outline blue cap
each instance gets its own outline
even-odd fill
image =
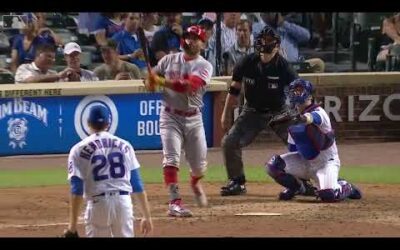
[[[98,124],[100,125],[109,123],[110,113],[108,109],[104,106],[100,105],[96,105],[92,107],[91,107],[88,119],[88,122],[92,124]]]

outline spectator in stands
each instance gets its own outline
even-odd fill
[[[214,48],[210,45],[209,41],[211,38],[213,34],[214,30],[213,31],[214,23],[214,22],[208,18],[203,18],[198,21],[198,25],[204,29],[206,33],[206,37],[205,48],[202,50],[201,55],[207,60],[213,64],[213,61],[215,64],[215,53]],[[213,73],[215,76],[215,72],[213,69]],[[213,65],[211,66],[215,67],[215,65]]]
[[[12,74],[12,72],[6,69],[2,68],[0,68],[0,73],[7,73]]]
[[[151,45],[151,48],[153,52],[156,60],[152,62],[153,65],[159,61],[164,56],[171,53],[175,53],[180,51],[180,43],[181,37],[183,33],[183,29],[181,24],[182,20],[182,13],[174,12],[163,13],[166,20],[166,24],[159,29],[154,35]]]
[[[283,56],[291,63],[307,62],[310,66],[309,73],[315,73],[324,72],[325,68],[325,63],[321,59],[317,58],[313,58],[305,60],[299,56],[299,45],[307,43],[310,39],[310,32],[306,29],[296,24],[286,21],[280,12],[271,12],[267,13],[263,13],[263,18],[266,24],[276,29],[281,37],[281,47],[283,51]]]
[[[156,31],[157,32],[158,31],[160,27],[158,26],[157,25],[159,21],[159,16],[157,12],[150,12],[146,13],[142,13],[142,26],[144,30],[145,35],[150,45],[151,43],[153,38]]]
[[[67,78],[61,80],[64,81],[69,81],[73,82],[80,81],[84,82],[91,81],[97,81],[99,80],[97,76],[91,71],[84,69],[81,68],[80,61],[80,57],[82,52],[81,48],[78,44],[74,42],[70,42],[65,45],[64,50],[64,56],[67,63],[67,68],[72,69],[72,73],[67,76]]]
[[[120,80],[139,79],[141,78],[141,74],[139,69],[136,65],[120,60],[117,50],[117,44],[113,39],[108,39],[105,45],[100,48],[103,59],[105,63],[99,66],[94,69],[94,72],[100,80]]]
[[[39,35],[45,39],[50,39],[47,37],[51,37],[54,39],[56,46],[63,46],[63,44],[62,40],[53,30],[46,26],[46,13],[42,12],[36,12],[34,13],[33,13],[36,18],[37,22],[35,23],[36,25],[36,29]]]
[[[232,46],[233,46],[236,40],[236,26],[240,19],[241,12],[227,12],[223,14],[223,21],[221,24],[221,56]],[[217,52],[216,45],[216,26],[214,24],[213,34],[209,41],[209,45],[213,53],[214,53],[210,59],[210,61],[214,68],[213,75],[216,75],[217,72],[216,67],[216,56]],[[218,72],[223,72],[222,67]],[[222,66],[222,60],[220,66]],[[222,57],[221,58],[223,61]]]
[[[124,29],[124,24],[122,19],[123,13],[119,12],[114,12],[116,13],[101,13],[101,14],[94,22],[94,29],[95,37],[96,41],[99,46],[103,46],[107,44],[107,39],[110,38],[116,33]]]
[[[236,26],[237,24],[240,20],[241,13],[239,12],[226,12],[224,13],[223,14],[223,21],[221,24],[221,47],[222,53],[226,52],[231,46],[233,46],[236,40]],[[215,31],[216,27],[214,27],[214,32],[210,42],[214,48],[216,45],[216,33]]]
[[[95,30],[95,24],[93,21],[93,20],[97,20],[100,16],[101,15],[100,12],[79,12],[78,17],[78,32],[81,34],[85,34],[88,36],[94,32]]]
[[[392,43],[385,45],[381,46],[381,51],[378,53],[377,58],[377,67],[381,69],[382,69],[385,64],[387,55],[388,55],[391,50],[395,47],[399,47],[400,45],[400,13],[398,13],[391,17],[383,19],[382,30],[382,34],[387,36],[388,37],[392,40]]]
[[[58,73],[56,71],[49,69],[54,65],[55,59],[55,46],[48,44],[41,44],[37,46],[36,51],[35,59],[32,63],[22,64],[17,69],[15,76],[15,83],[33,83],[52,82],[56,82],[67,77],[69,75],[74,73],[72,69],[68,68]]]
[[[326,48],[327,44],[327,40],[326,36],[327,31],[331,28],[332,24],[332,13],[331,13],[316,12],[315,14],[314,12],[312,16],[313,20],[313,25],[318,35],[318,39],[317,50],[322,50]]]
[[[251,22],[248,20],[240,20],[236,27],[236,41],[234,45],[226,52],[225,51],[226,56],[223,56],[224,60],[224,75],[232,75],[233,69],[236,64],[240,59],[246,55],[254,52],[254,48],[251,40],[252,28]]]
[[[35,52],[38,45],[43,44],[50,44],[55,45],[55,40],[53,36],[41,29],[38,23],[38,19],[36,15],[32,13],[27,13],[24,17],[25,27],[21,30],[22,34],[16,35],[13,41],[12,49],[11,54],[11,63],[10,67],[12,72],[16,71],[19,65],[26,63],[31,63],[35,58]],[[40,19],[42,17],[39,15]]]
[[[217,14],[214,12],[204,12],[201,17],[203,18],[201,19],[208,19],[212,21],[214,23],[215,23],[217,18]]]
[[[124,23],[125,23],[124,30],[120,31],[113,35],[112,39],[116,41],[118,45],[117,50],[119,54],[119,58],[125,61],[129,61],[131,63],[135,64],[141,71],[142,79],[147,75],[147,69],[143,51],[140,42],[136,33],[141,23],[141,14],[137,12],[135,13],[132,12],[127,14]]]

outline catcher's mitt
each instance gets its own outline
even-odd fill
[[[294,110],[289,110],[285,112],[284,112],[273,117],[272,118],[268,123],[269,127],[273,127],[277,125],[290,122],[297,123],[302,121],[302,118],[300,113]]]
[[[64,238],[79,238],[79,235],[77,231],[73,232],[69,230],[65,230],[62,236]]]

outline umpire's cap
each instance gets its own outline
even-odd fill
[[[109,124],[110,114],[109,110],[104,106],[102,105],[94,105],[96,106],[92,106],[89,113],[88,121],[90,124],[97,125],[105,125]]]

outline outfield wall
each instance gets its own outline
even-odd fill
[[[128,81],[111,81],[80,83],[7,84],[0,85],[0,155],[67,153],[70,147],[86,135],[88,131],[85,121],[87,116],[88,108],[95,103],[100,103],[108,107],[113,115],[110,130],[117,135],[127,139],[138,149],[161,149],[158,125],[158,118],[161,101],[159,93],[146,93],[141,80],[130,80]],[[352,73],[301,74],[300,76],[312,81],[317,87],[317,100],[321,102],[330,115],[339,140],[357,140],[396,141],[400,140],[400,73],[388,72]],[[220,118],[230,77],[215,77],[209,87],[204,99],[205,105],[203,112],[208,147],[220,146],[221,134]],[[278,141],[276,137],[267,130],[257,137],[258,142]]]
[[[330,116],[331,120],[339,141],[400,141],[400,73],[394,72],[365,72],[361,73],[334,73],[312,74],[300,74],[300,76],[310,81],[316,85],[316,97],[318,102],[322,102],[322,105],[326,110]],[[257,137],[258,142],[280,141],[269,131],[264,131],[261,136]],[[219,81],[229,82],[229,78],[225,77],[218,77]],[[223,98],[218,101],[220,105],[224,102]]]

